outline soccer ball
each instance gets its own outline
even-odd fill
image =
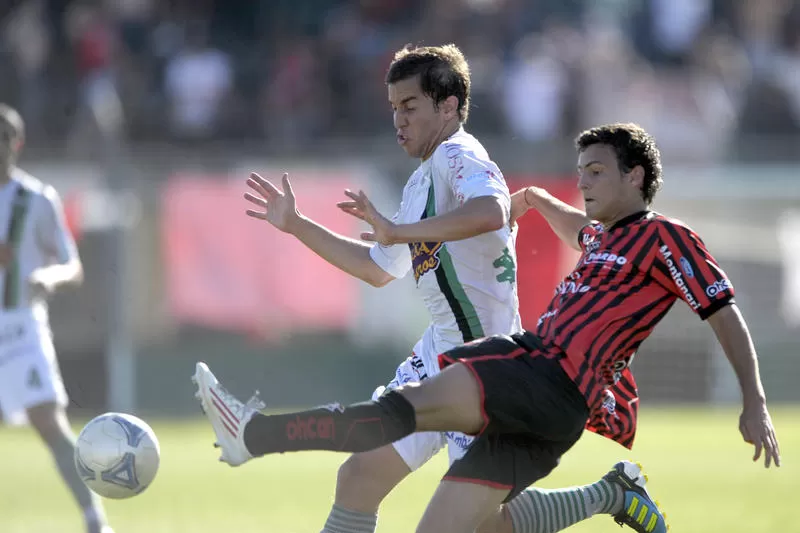
[[[106,498],[121,499],[132,497],[144,491],[153,481],[159,468],[160,458],[160,448],[156,435],[147,423],[132,415],[120,413],[107,413],[90,420],[79,434],[75,450],[75,464],[79,474],[84,482],[92,491]]]

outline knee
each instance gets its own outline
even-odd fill
[[[382,501],[401,480],[410,472],[405,464],[395,465],[392,457],[386,457],[385,448],[375,451],[351,455],[340,467],[337,474],[336,503],[348,509],[363,512],[375,512]]]
[[[491,515],[476,529],[475,533],[513,533],[513,524],[509,513],[505,505],[500,507]]]
[[[337,476],[337,489],[350,493],[358,491],[365,492],[370,492],[371,488],[381,477],[381,472],[379,467],[365,454],[354,454],[347,459],[339,468]]]

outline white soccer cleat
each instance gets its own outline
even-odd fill
[[[265,407],[258,397],[258,392],[246,403],[241,402],[226,390],[219,382],[204,362],[198,362],[192,381],[196,384],[198,389],[195,395],[214,430],[216,437],[215,447],[221,448],[221,455],[219,460],[233,466],[238,466],[253,458],[247,449],[244,442],[244,430],[247,423],[256,413]]]

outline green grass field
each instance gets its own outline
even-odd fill
[[[595,435],[587,434],[565,458],[555,473],[541,484],[544,488],[580,484],[596,480],[620,457],[642,461],[649,476],[651,489],[667,512],[675,533],[710,533],[800,532],[800,515],[795,510],[800,492],[800,470],[796,458],[800,447],[800,408],[774,408],[773,413],[783,452],[784,466],[776,471],[751,462],[752,450],[739,439],[735,410],[661,410],[650,408],[642,416],[638,441],[632,453]],[[293,454],[264,458],[234,470],[217,462],[211,429],[201,419],[186,421],[150,420],[162,445],[162,467],[153,485],[143,494],[131,500],[107,502],[108,512],[117,533],[226,533],[231,532],[318,533],[330,507],[336,471],[344,456],[330,453]],[[29,429],[0,429],[0,533],[80,533],[83,526],[44,449]],[[387,499],[380,515],[379,533],[411,533],[446,464],[445,453],[407,480]],[[578,533],[622,532],[608,517],[596,517],[569,530]]]

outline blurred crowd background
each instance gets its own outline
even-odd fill
[[[472,67],[474,106],[470,127],[478,135],[504,135],[534,143],[574,136],[576,129],[599,122],[634,120],[651,130],[665,146],[681,150],[683,159],[706,160],[728,154],[756,158],[764,152],[791,159],[800,130],[800,2],[791,0],[93,0],[25,0],[5,14],[0,49],[0,99],[19,104],[31,129],[30,145],[66,146],[78,155],[93,147],[91,107],[117,98],[125,114],[124,132],[129,140],[201,143],[223,140],[243,140],[295,146],[347,136],[359,138],[386,132],[390,125],[382,78],[394,51],[405,44],[457,43],[469,58]],[[760,148],[743,152],[730,147],[758,136]]]

